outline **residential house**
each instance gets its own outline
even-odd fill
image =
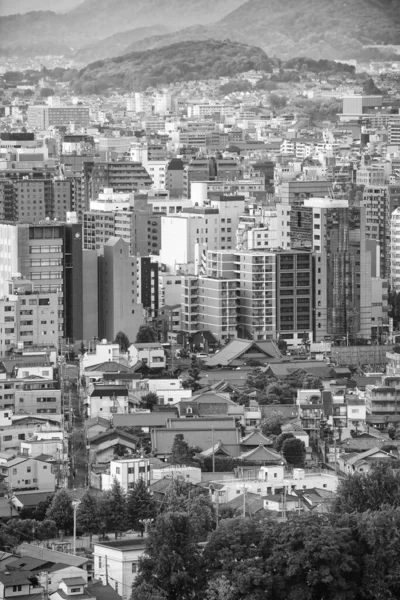
[[[89,419],[85,420],[85,430],[86,440],[89,441],[93,438],[104,432],[111,427],[111,423],[109,420],[102,417],[96,417]],[[119,415],[124,418],[125,418],[125,415]]]
[[[318,488],[312,488],[310,489],[297,490],[295,492],[299,499],[301,504],[301,508],[304,512],[327,513],[331,511],[331,507],[336,497],[334,492]]]
[[[51,593],[49,597],[52,600],[65,600],[67,597],[72,599],[77,598],[84,600],[96,600],[96,598],[87,588],[87,583],[83,577],[77,576],[67,577],[61,579],[56,590]]]
[[[88,574],[86,570],[76,566],[63,563],[55,563],[50,561],[28,557],[18,557],[8,564],[9,570],[14,570],[23,571],[37,577],[40,585],[52,592],[57,590],[62,580],[66,578],[79,578],[85,583],[82,585],[87,585],[88,578]]]
[[[284,464],[274,464],[260,467],[255,475],[250,478],[233,478],[229,479],[223,478],[219,479],[216,473],[214,479],[207,484],[210,489],[216,484],[220,484],[218,492],[218,500],[220,504],[228,502],[233,498],[243,493],[245,488],[247,493],[251,492],[264,496],[286,493],[287,494],[293,494],[298,490],[309,489],[315,487],[333,492],[336,491],[338,484],[338,476],[333,472],[325,472],[307,471],[303,469],[293,469],[293,471],[286,471]],[[216,500],[216,495],[211,492],[211,497],[214,503]]]
[[[149,487],[152,476],[151,470],[154,462],[161,464],[157,459],[128,457],[126,458],[110,460],[109,472],[101,475],[101,489],[106,490],[111,488],[116,479],[119,483],[126,493],[127,492],[134,487],[135,483],[142,479]]]
[[[37,544],[23,543],[18,546],[18,554],[22,557],[28,557],[45,561],[54,565],[65,565],[77,567],[86,571],[87,573],[87,581],[91,581],[93,570],[92,560],[84,556],[77,556],[69,553],[47,548],[43,546],[38,546]]]
[[[55,490],[56,482],[56,477],[54,465],[49,461],[31,457],[18,456],[1,465],[1,473],[4,477],[7,488],[12,491],[30,489],[34,490],[47,491],[51,492]]]
[[[110,383],[123,383],[131,389],[136,388],[138,380],[141,380],[142,376],[141,374],[136,372],[136,370],[114,360],[111,360],[100,363],[92,364],[85,367],[82,374],[81,379],[85,389],[88,389],[90,385],[97,382],[106,381]]]
[[[86,409],[89,418],[94,418],[98,416],[111,420],[113,414],[118,413],[128,413],[133,406],[132,397],[130,402],[128,387],[125,385],[108,385],[101,383],[94,383],[89,386],[87,398],[85,400]]]
[[[149,369],[166,369],[166,358],[164,349],[161,343],[157,342],[147,342],[145,343],[139,343],[131,344],[128,351],[130,358],[130,363],[134,365],[139,362],[144,363]]]
[[[200,417],[216,415],[227,415],[231,414],[239,417],[243,415],[243,407],[239,407],[230,397],[229,393],[224,393],[211,391],[202,391],[195,395],[189,400],[182,401],[177,406],[181,417],[189,417],[198,416]]]
[[[119,344],[113,343],[108,343],[107,340],[101,340],[101,342],[97,343],[94,349],[90,349],[80,356],[80,378],[86,369],[93,365],[98,365],[105,362],[116,361],[114,362],[125,364],[128,366],[127,359],[124,354],[121,354]]]
[[[391,462],[398,459],[398,457],[384,451],[377,447],[375,447],[364,452],[354,454],[350,453],[341,454],[338,459],[339,466],[341,471],[346,474],[363,473],[367,473],[375,466],[377,462]]]
[[[132,539],[119,540],[101,543],[97,542],[93,543],[94,575],[95,579],[99,579],[105,584],[109,584],[120,596],[125,598],[130,596],[130,591],[137,574],[138,568],[138,562],[145,549],[146,538],[138,538]]]
[[[88,440],[89,462],[92,465],[108,465],[112,459],[114,459],[116,451],[123,449],[131,453],[136,452],[139,442],[139,438],[118,428],[111,428]]]
[[[271,494],[263,497],[264,509],[274,511],[285,511],[289,512],[300,511],[301,507],[301,503],[299,497],[293,493],[293,495],[289,494],[282,493],[280,494]]]
[[[34,598],[42,594],[42,588],[36,583],[34,577],[29,578],[27,572],[21,571],[7,571],[3,572],[0,572],[0,598],[8,598],[12,597],[27,598]]]

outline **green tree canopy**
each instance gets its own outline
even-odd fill
[[[114,531],[116,538],[118,533],[124,532],[127,528],[128,515],[127,514],[127,502],[126,495],[119,481],[115,479],[111,488],[109,498],[109,508],[111,516],[110,524],[109,525],[111,530]]]
[[[73,507],[71,498],[66,489],[60,489],[54,496],[46,513],[46,518],[55,522],[58,529],[65,531],[71,530],[73,525]]]
[[[141,397],[141,402],[145,407],[145,408],[150,410],[152,411],[154,406],[158,404],[158,399],[157,394],[153,392],[149,392],[149,393]]]
[[[288,464],[292,465],[294,467],[303,467],[305,458],[305,447],[304,442],[298,439],[294,438],[288,438],[283,441],[282,447],[282,453]]]
[[[133,586],[133,598],[139,598],[137,590],[145,583],[163,591],[166,595],[167,600],[186,600],[193,596],[194,591],[201,588],[204,575],[201,553],[199,548],[193,539],[190,518],[187,512],[173,512],[169,511],[160,514],[155,523],[150,529],[145,552],[139,561],[138,574]]]
[[[136,338],[136,343],[145,343],[150,342],[150,343],[159,341],[158,340],[157,333],[153,328],[148,325],[142,325],[141,327],[140,325]]]
[[[126,353],[128,351],[130,344],[129,338],[128,337],[123,331],[119,331],[116,335],[114,342],[116,344],[118,344],[122,353]]]
[[[171,455],[169,459],[169,462],[174,465],[194,465],[195,463],[191,452],[188,444],[184,438],[183,434],[176,434],[172,446],[171,451]]]
[[[84,495],[83,495],[77,508],[77,527],[84,532],[89,534],[91,539],[93,534],[98,532],[100,523],[99,506],[98,499],[91,490],[87,490]]]
[[[371,511],[381,511],[385,506],[400,507],[400,477],[397,472],[394,472],[390,464],[380,464],[376,465],[369,473],[355,473],[344,478],[340,481],[335,502],[333,506],[334,511],[340,513],[347,513]]]
[[[156,515],[156,509],[154,501],[145,483],[142,479],[139,479],[128,493],[127,498],[127,515],[129,527],[136,530],[141,530],[140,519],[154,519]]]
[[[267,436],[274,435],[279,435],[281,432],[281,426],[285,421],[283,413],[278,410],[270,413],[267,417],[262,420],[260,427],[263,434]]]

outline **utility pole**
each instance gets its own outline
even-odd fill
[[[42,592],[41,596],[42,600],[48,600],[49,596],[48,589],[48,571],[44,571],[40,573],[40,574],[42,581]],[[43,583],[43,578],[44,580],[44,586]]]
[[[215,473],[215,457],[214,440],[214,428],[212,428],[212,472]]]

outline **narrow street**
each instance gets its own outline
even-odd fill
[[[88,483],[87,478],[88,474],[87,469],[87,460],[85,444],[84,427],[84,421],[77,388],[78,378],[78,368],[74,365],[66,365],[66,376],[64,382],[64,412],[68,420],[66,423],[67,430],[69,434],[69,447],[70,471],[68,486],[70,489],[87,487]]]

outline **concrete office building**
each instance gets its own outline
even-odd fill
[[[32,105],[28,107],[27,115],[28,121],[28,128],[31,129],[46,130],[50,127],[64,127],[73,124],[83,127],[88,127],[90,123],[90,111],[88,107],[80,106],[65,106],[53,107],[42,105]]]
[[[305,199],[315,197],[320,198],[329,197],[332,185],[332,182],[327,180],[307,180],[303,181],[297,180],[292,181],[286,181],[281,184],[279,195],[282,204],[297,205],[302,204]]]
[[[44,223],[36,225],[21,224],[16,226],[17,230],[18,247],[16,255],[18,259],[18,272],[27,279],[33,281],[35,293],[57,293],[59,306],[59,338],[84,339],[84,333],[86,318],[84,306],[90,315],[97,305],[97,290],[86,287],[85,298],[83,292],[83,284],[84,276],[83,267],[82,224],[64,224]],[[96,268],[96,253],[87,253],[85,259],[87,268]],[[60,320],[63,314],[63,325]]]
[[[143,305],[137,302],[139,289],[138,283],[137,258],[129,254],[129,244],[120,238],[112,237],[103,246],[103,255],[98,257],[99,271],[99,337],[113,341],[119,331],[125,332],[130,340],[135,339],[138,329],[144,322]]]

